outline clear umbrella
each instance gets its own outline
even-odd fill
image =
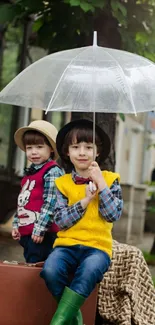
[[[94,42],[93,46],[86,47],[63,51],[46,56],[31,65],[13,79],[0,93],[0,102],[12,104],[26,107],[39,108],[48,111],[98,112],[131,113],[141,112],[154,110],[155,106],[155,64],[147,59],[132,53],[108,48],[99,47],[96,43],[96,37],[94,37]]]

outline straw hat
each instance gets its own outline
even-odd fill
[[[64,158],[62,151],[62,148],[66,134],[74,128],[78,127],[81,128],[89,128],[93,130],[93,121],[92,121],[85,119],[80,119],[78,120],[74,120],[70,122],[60,129],[57,136],[56,140],[56,144],[58,153],[62,160],[65,160],[65,156]],[[98,135],[100,138],[103,145],[103,148],[100,154],[100,161],[104,161],[108,156],[110,152],[111,144],[110,139],[106,132],[100,127],[96,124],[95,125],[95,131]]]
[[[25,147],[23,141],[23,136],[26,131],[34,130],[39,132],[45,136],[48,140],[52,147],[54,151],[54,159],[58,159],[58,155],[56,147],[56,137],[58,132],[56,128],[50,123],[46,121],[42,120],[36,120],[32,122],[28,125],[28,126],[20,128],[15,132],[14,137],[15,142],[20,149],[24,151],[25,151]]]

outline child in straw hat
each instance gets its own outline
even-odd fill
[[[23,127],[17,130],[14,137],[17,145],[21,150],[25,151],[27,159],[31,162],[30,167],[25,169],[25,174],[21,182],[21,190],[18,197],[17,212],[14,217],[13,224],[12,236],[14,240],[18,240],[20,244],[24,249],[24,256],[27,263],[34,263],[44,261],[51,251],[58,229],[57,225],[53,221],[53,213],[56,200],[56,196],[55,179],[62,175],[62,171],[55,161],[58,157],[58,155],[55,142],[57,134],[57,129],[49,122],[41,120],[37,120],[30,123],[27,127]]]
[[[59,178],[55,181],[57,188],[57,199],[54,219],[60,230],[57,238],[54,244],[54,249],[45,262],[41,275],[44,279],[49,290],[59,303],[57,310],[50,324],[51,325],[66,325],[64,324],[82,325],[82,318],[80,308],[95,287],[102,279],[104,274],[108,269],[112,255],[112,235],[111,233],[113,222],[119,219],[122,211],[123,204],[120,183],[119,185],[120,178],[119,174],[107,171],[101,171],[99,164],[106,159],[110,151],[110,141],[108,136],[100,127],[96,125],[96,131],[95,144],[93,147],[93,123],[88,120],[83,119],[73,121],[65,125],[58,133],[56,142],[58,152],[63,162],[72,170],[70,174],[66,174]],[[70,282],[68,277],[69,273],[75,274]],[[95,159],[93,158],[95,153]]]

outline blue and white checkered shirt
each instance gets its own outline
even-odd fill
[[[118,181],[119,180],[115,180],[110,188],[107,186],[100,192],[99,193],[99,210],[104,219],[108,222],[113,222],[119,219],[121,215],[123,207],[123,203],[121,187]],[[63,230],[67,229],[71,227],[78,222],[79,219],[81,219],[86,209],[83,209],[83,208],[80,201],[76,203],[71,206],[68,206],[68,199],[57,189],[56,191],[57,199],[56,203],[55,208],[54,220],[58,227]],[[72,178],[74,182],[75,180],[75,176],[77,175],[73,169],[72,174]]]
[[[44,174],[44,188],[43,197],[44,203],[41,208],[39,220],[35,223],[33,231],[33,235],[42,236],[43,236],[53,221],[53,217],[54,209],[56,201],[56,192],[55,179],[63,175],[64,174],[62,170],[57,166],[55,166],[50,169]],[[31,164],[29,168],[25,170],[29,171],[29,169],[33,169],[37,171],[42,168],[45,164],[51,160],[51,158],[49,158],[45,163],[37,165],[33,164]],[[19,215],[15,214],[13,222],[13,228],[18,228],[18,216]]]

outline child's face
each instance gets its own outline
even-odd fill
[[[48,160],[51,154],[52,151],[53,153],[53,149],[51,147],[44,143],[45,144],[38,144],[26,145],[26,155],[29,161],[37,165],[40,164],[44,163],[47,159]]]
[[[69,157],[77,172],[78,173],[85,171],[87,171],[92,161],[95,160],[98,155],[97,152],[97,148],[95,144],[95,158],[93,158],[93,143],[82,142],[78,143],[77,144],[74,140],[74,143],[70,145],[69,144],[68,155]]]

